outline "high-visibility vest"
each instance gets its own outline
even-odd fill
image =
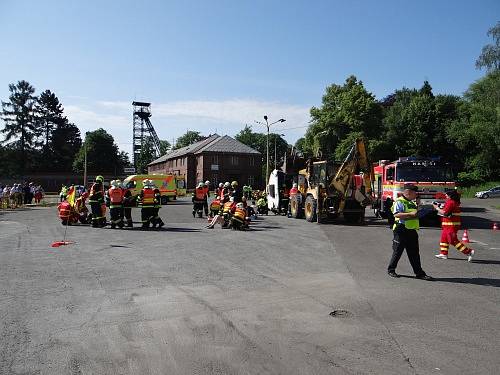
[[[153,189],[149,188],[144,188],[142,191],[141,205],[144,207],[150,206],[154,206],[155,200],[155,194]]]
[[[76,200],[75,205],[75,211],[79,213],[80,213],[86,210],[85,203],[85,199],[82,197],[80,197]]]
[[[59,218],[63,220],[67,220],[70,218],[71,214],[71,207],[69,203],[67,202],[63,202],[58,205],[58,212]]]
[[[246,209],[236,208],[234,213],[233,216],[234,219],[242,223],[245,221],[246,215]]]
[[[404,196],[399,196],[393,204],[391,210],[394,213],[396,203],[401,202],[404,207],[404,213],[408,213],[417,211],[417,206],[415,202],[407,200]],[[414,218],[412,219],[404,219],[404,224],[406,229],[410,229],[419,230],[419,218]],[[393,231],[400,223],[400,219],[395,217],[395,222],[393,226]]]
[[[460,228],[461,224],[461,212],[459,204],[451,199],[448,199],[445,204],[444,208],[447,212],[451,213],[451,215],[442,217],[442,227],[456,227]]]
[[[223,207],[223,213],[229,213],[231,210],[231,208],[233,204],[233,202],[226,202]]]
[[[161,208],[161,195],[160,190],[156,188],[157,189],[154,189],[155,207],[156,208]]]
[[[220,201],[216,199],[217,200],[212,201],[210,205],[210,210],[212,211],[216,211],[220,210]]]
[[[111,203],[110,208],[115,208],[112,206],[117,206],[122,204],[123,202],[123,196],[124,198],[123,190],[120,188],[111,187],[108,191],[109,198]]]
[[[196,188],[195,192],[195,196],[196,200],[200,200],[201,201],[205,199],[205,188]]]

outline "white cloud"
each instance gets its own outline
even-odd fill
[[[243,128],[245,124],[252,125],[254,131],[265,132],[265,127],[255,124],[255,120],[263,122],[263,114],[268,115],[270,122],[283,118],[287,119],[285,123],[279,123],[272,127],[271,131],[283,133],[288,142],[293,142],[304,134],[309,120],[309,107],[248,99],[233,99],[218,101],[182,101],[163,103],[151,103],[152,116],[151,120],[160,138],[170,140],[177,138],[188,130],[195,130],[205,134],[213,133],[226,134],[233,136]],[[68,118],[78,126],[84,132],[102,127],[114,136],[121,149],[130,153],[131,149],[132,121],[132,106],[130,102],[116,101],[99,101],[89,105],[69,105],[65,107]],[[287,130],[287,128],[299,128],[297,129]]]

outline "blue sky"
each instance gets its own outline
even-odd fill
[[[291,143],[305,132],[311,106],[319,106],[326,86],[333,83],[342,84],[348,75],[355,74],[378,99],[401,87],[420,87],[424,80],[429,80],[436,93],[462,94],[473,81],[485,74],[475,69],[474,64],[484,45],[491,42],[485,33],[500,20],[500,1],[333,1],[216,1],[49,1],[0,0],[0,33],[2,40],[0,51],[0,99],[7,100],[8,84],[24,78],[33,84],[39,93],[47,88],[56,93],[65,107],[67,115],[83,132],[103,127],[114,136],[121,149],[130,152],[132,128],[131,101],[136,100],[152,102],[152,122],[160,138],[172,141],[187,130],[234,135],[248,123],[256,130],[262,129],[253,122],[267,114],[271,120],[283,117],[288,121],[276,128]]]

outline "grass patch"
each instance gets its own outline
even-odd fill
[[[494,182],[490,182],[479,185],[471,186],[472,187],[459,188],[460,194],[461,192],[461,197],[466,198],[474,198],[475,193],[479,191],[482,191],[487,190],[493,187],[498,186],[500,185],[500,181],[492,181]]]

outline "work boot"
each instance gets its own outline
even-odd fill
[[[394,271],[389,271],[388,274],[391,277],[395,278],[399,278],[401,276]]]
[[[474,254],[475,253],[474,250],[470,250],[472,251],[468,254],[468,259],[467,257],[468,262],[472,262]]]
[[[160,228],[164,226],[165,224],[161,219],[158,225],[158,228]]]
[[[195,211],[193,209],[192,213],[194,219],[195,216]]]
[[[115,229],[116,228],[116,224],[114,223],[111,224],[111,229]]]
[[[425,274],[420,274],[422,275],[416,275],[415,278],[418,279],[424,280],[427,281],[432,281],[435,279],[433,278],[432,277]]]
[[[435,257],[439,259],[448,259],[448,256],[445,254],[436,254]]]
[[[133,226],[133,222],[132,221],[128,221],[127,223],[127,227],[132,228]]]

